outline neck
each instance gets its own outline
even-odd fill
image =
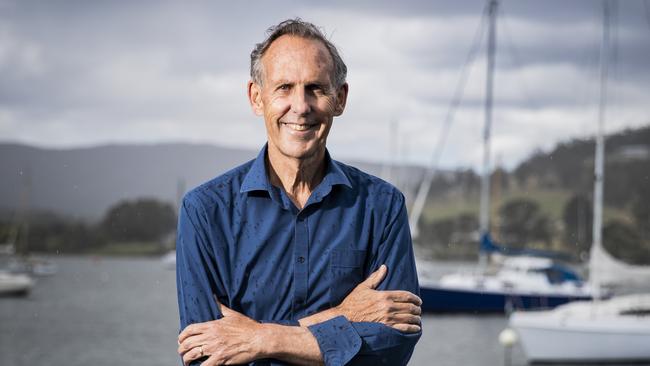
[[[269,145],[267,157],[267,165],[271,184],[284,189],[288,196],[299,209],[303,208],[313,191],[323,179],[325,171],[325,149],[305,159],[299,159],[288,157],[273,149]]]

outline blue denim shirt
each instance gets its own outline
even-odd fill
[[[415,263],[403,195],[391,185],[357,169],[335,161],[326,153],[326,172],[322,181],[312,193],[303,209],[299,210],[291,201],[284,190],[270,184],[265,164],[266,146],[257,158],[195,188],[184,197],[179,216],[177,247],[177,284],[181,330],[190,324],[221,318],[214,296],[223,304],[256,320],[296,326],[299,319],[339,304],[352,289],[383,264],[387,264],[388,272],[378,290],[404,290],[419,294]],[[406,365],[421,334],[406,334],[379,323],[349,321],[343,316],[308,327],[317,340],[326,365]],[[283,365],[279,360],[259,360],[255,364]]]

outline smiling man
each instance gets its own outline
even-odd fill
[[[185,196],[179,217],[177,249],[177,282],[181,328],[178,350],[185,364],[258,364],[395,365],[406,364],[421,333],[417,278],[403,195],[388,183],[332,159],[325,146],[334,117],[343,114],[348,94],[347,69],[334,45],[312,24],[297,19],[285,21],[270,29],[267,39],[256,46],[251,55],[251,80],[248,84],[248,96],[253,112],[264,118],[268,142],[255,159],[195,188]]]

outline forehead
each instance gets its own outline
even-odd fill
[[[283,35],[274,41],[269,47],[262,57],[262,62],[265,72],[265,78],[270,80],[283,79],[290,79],[307,77],[318,78],[323,76],[328,77],[333,73],[333,62],[328,50],[324,44],[319,40],[311,39],[288,35]]]

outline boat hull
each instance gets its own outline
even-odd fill
[[[25,296],[30,292],[34,285],[34,281],[29,277],[25,275],[17,274],[0,273],[0,296]]]
[[[597,362],[638,362],[650,360],[650,295],[628,295],[595,302],[574,302],[549,311],[516,312],[510,317],[509,324],[517,333],[528,360],[532,362],[556,363]]]
[[[432,285],[420,286],[420,296],[423,302],[422,310],[426,312],[449,313],[503,313],[513,309],[549,309],[575,300],[589,300],[590,296],[574,296],[564,295],[485,291],[468,289],[452,288]]]
[[[603,330],[599,331],[575,329],[550,329],[521,327],[516,330],[522,340],[522,346],[530,362],[543,363],[592,362],[638,362],[650,360],[650,331],[645,333],[626,333],[621,330]]]

